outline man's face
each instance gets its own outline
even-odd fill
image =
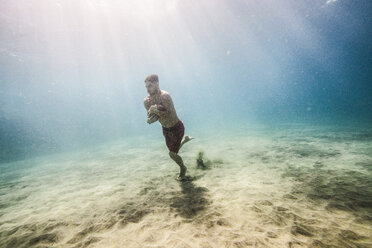
[[[158,87],[158,83],[157,82],[145,81],[145,86],[147,90],[150,95],[156,93]]]

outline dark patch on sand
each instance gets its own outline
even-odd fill
[[[137,223],[141,221],[143,217],[152,212],[151,210],[145,209],[131,209],[126,213],[125,213],[121,219],[121,223],[124,225],[125,225],[129,223]],[[123,211],[120,212],[123,213]]]
[[[267,206],[272,206],[273,204],[273,203],[267,200],[260,200],[256,202],[257,204]]]
[[[211,211],[207,213],[196,216],[196,218],[190,219],[186,219],[185,222],[192,222],[199,226],[203,225],[204,227],[208,229],[212,229],[216,227],[229,227],[233,226],[229,219],[223,217],[223,216],[219,211],[215,210]]]
[[[76,233],[67,243],[70,244],[79,244],[76,246],[80,247],[84,247],[84,244],[94,242],[94,240],[90,235],[97,233],[101,231],[107,230],[111,228],[117,223],[117,219],[111,218],[113,217],[107,217],[102,223],[102,218],[99,222],[99,220],[95,220],[88,222],[90,223],[85,223],[78,225],[77,224],[74,226],[81,226],[82,230]]]
[[[88,239],[82,242],[77,243],[77,245],[73,247],[76,248],[80,248],[80,247],[82,248],[91,247],[91,245],[95,243],[100,241],[101,239],[102,238],[94,237],[88,237],[90,238],[86,238]]]
[[[268,155],[266,154],[269,152],[265,151],[262,151],[258,152],[254,152],[247,154],[247,158],[258,158],[264,163],[269,163],[271,157]],[[282,149],[281,147],[280,149]]]
[[[366,160],[368,161],[358,162],[355,163],[356,165],[361,167],[371,172],[372,172],[372,160]]]
[[[83,229],[83,230],[75,234],[73,238],[68,241],[68,244],[73,244],[77,243],[82,240],[88,235],[94,231],[97,230],[96,226],[92,225],[88,227]]]
[[[316,161],[313,166],[314,168],[319,169],[324,167],[324,164],[322,162],[318,161]]]
[[[325,205],[325,211],[345,211],[355,216],[354,223],[362,222],[369,225],[372,224],[372,175],[368,173],[362,173],[357,171],[347,170],[324,170],[320,168],[288,167],[287,171],[282,175],[285,178],[291,178],[295,180],[296,184],[290,195],[299,198],[305,197],[314,202],[314,205]],[[315,238],[310,245],[310,247],[366,247],[362,244],[365,237],[351,230],[339,230],[336,224],[332,230],[317,228],[317,219],[310,223],[308,219],[300,218],[294,219],[291,231],[291,235]],[[276,215],[280,216],[287,212],[275,211],[275,218],[281,220]],[[291,198],[286,199],[291,200]]]
[[[169,209],[176,212],[177,215],[187,219],[192,219],[197,216],[205,210],[206,210],[211,202],[207,198],[207,194],[208,190],[205,188],[196,186],[194,182],[197,178],[192,178],[188,180],[176,182],[173,178],[167,176],[165,177],[155,178],[147,183],[139,192],[137,196],[129,201],[119,209],[114,211],[117,218],[122,225],[126,225],[130,223],[138,223],[148,214],[158,211],[165,211]]]
[[[4,209],[10,206],[10,204],[4,203],[0,203],[0,209]]]
[[[319,135],[315,134],[313,136],[314,138],[323,139],[327,141],[338,142],[356,142],[360,141],[361,142],[365,142],[372,141],[372,131],[370,130],[363,130],[359,131],[345,131],[341,132],[339,131],[335,132],[331,132],[327,134],[323,134]]]
[[[108,229],[112,227],[112,220],[108,219],[106,222],[98,224],[91,223],[83,224],[61,222],[57,222],[54,220],[50,220],[46,223],[22,225],[15,227],[1,233],[0,234],[0,247],[15,247],[19,248],[26,247],[54,247],[55,244],[61,242],[62,238],[61,234],[59,231],[60,228],[65,228],[82,226],[84,229],[78,232],[65,244],[59,244],[60,246],[67,247],[89,247],[93,243],[98,241],[100,239],[88,237],[93,233]]]
[[[262,221],[262,227],[271,226],[275,226],[278,232],[272,231],[266,232],[266,237],[269,239],[275,239],[279,237],[282,230],[289,228],[290,234],[292,235],[292,239],[288,244],[289,247],[364,247],[363,242],[368,238],[351,230],[346,230],[342,229],[335,223],[332,229],[322,228],[322,220],[314,218],[305,217],[298,214],[296,209],[286,208],[268,204],[261,204],[265,201],[257,201],[255,204],[255,208],[260,210],[255,212]],[[256,228],[256,231],[263,232],[265,230],[261,230]]]
[[[33,238],[29,241],[29,245],[32,246],[41,243],[45,243],[50,244],[54,243],[58,241],[58,237],[57,234],[53,233],[44,233],[46,234],[42,234]]]
[[[45,229],[44,225],[38,225],[35,224],[31,225],[23,225],[12,228],[6,231],[0,232],[0,247],[12,248],[15,247],[19,248],[38,247],[49,247],[54,244],[60,240],[60,236],[55,232],[44,232],[41,230]]]
[[[286,194],[282,197],[284,198],[292,200],[296,200],[298,198],[292,194]]]
[[[366,248],[370,247],[370,243],[366,242],[365,244],[364,242],[368,237],[363,236],[359,235],[354,232],[350,230],[326,230],[322,229],[323,233],[322,234],[322,238],[321,240],[317,239],[313,240],[309,247],[316,248],[328,248],[349,247]]]
[[[327,209],[331,210],[334,209],[348,211],[353,213],[358,217],[362,209],[372,214],[372,177],[371,175],[355,171],[343,170],[321,170],[310,168],[290,168],[281,176],[286,177],[291,177],[300,182],[291,193],[294,195],[302,193],[312,200],[317,201],[321,200],[327,202]]]
[[[313,157],[328,158],[337,156],[341,154],[339,151],[331,149],[325,150],[320,149],[315,146],[306,144],[301,144],[303,145],[296,145],[295,147],[291,148],[291,152],[300,157]]]
[[[315,231],[312,227],[297,223],[296,223],[292,226],[291,230],[291,234],[295,235],[296,236],[300,235],[310,237],[314,236]]]

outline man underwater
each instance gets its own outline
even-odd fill
[[[145,84],[147,90],[149,94],[144,100],[144,105],[147,112],[147,123],[151,124],[157,121],[159,121],[162,126],[162,130],[165,138],[166,144],[169,150],[169,156],[179,165],[180,169],[180,173],[177,179],[180,180],[186,180],[186,173],[187,169],[178,153],[183,144],[184,144],[194,138],[186,135],[184,138],[184,132],[185,128],[182,122],[178,117],[176,113],[172,99],[169,93],[159,89],[159,80],[157,74],[153,74],[146,77]]]

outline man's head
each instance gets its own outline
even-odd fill
[[[151,95],[155,94],[158,90],[159,92],[159,83],[158,76],[156,74],[152,74],[152,75],[147,76],[145,80],[145,85],[148,92]]]

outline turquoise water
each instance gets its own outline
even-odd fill
[[[117,1],[84,0],[72,1],[0,1],[0,213],[0,247],[330,247],[372,247],[371,210],[372,91],[371,74],[370,1],[328,0],[304,1],[291,0],[279,1],[173,1],[169,0]],[[145,76],[154,73],[159,74],[160,88],[171,94],[178,115],[185,125],[186,133],[196,137],[179,152],[188,168],[189,182],[174,181],[179,169],[170,158],[158,123],[147,125],[143,100],[147,94],[144,83]],[[195,163],[200,152],[204,153],[205,170],[198,168]]]

